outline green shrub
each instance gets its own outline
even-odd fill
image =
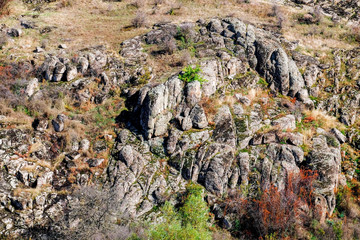
[[[187,194],[182,207],[177,212],[169,202],[165,203],[161,210],[163,218],[162,222],[153,226],[149,233],[149,239],[176,240],[184,239],[195,240],[204,240],[211,239],[211,233],[208,229],[207,225],[209,218],[209,210],[202,196],[203,190],[200,186],[191,184],[187,188]]]
[[[179,75],[179,79],[185,82],[189,82],[198,81],[202,84],[205,82],[207,82],[208,81],[204,79],[197,73],[200,73],[202,71],[198,65],[197,66],[193,68],[190,66],[186,67],[181,71],[183,72]]]

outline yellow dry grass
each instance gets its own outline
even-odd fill
[[[119,2],[107,2],[99,0],[67,0],[65,5],[58,2],[47,5],[43,12],[35,12],[18,0],[14,0],[9,8],[12,14],[1,21],[10,26],[19,26],[18,16],[22,15],[36,23],[39,29],[25,29],[23,36],[8,44],[8,47],[4,50],[4,54],[12,54],[17,51],[31,55],[32,51],[45,40],[48,42],[48,49],[55,49],[59,43],[66,43],[70,51],[102,44],[117,52],[122,41],[149,31],[154,23],[161,22],[178,22],[195,21],[201,18],[233,16],[259,26],[276,26],[276,17],[269,17],[273,3],[269,1],[253,0],[249,3],[239,3],[235,0],[226,1],[208,0],[196,0],[192,1],[186,0],[166,0],[161,4],[155,6],[154,1],[139,0],[139,8],[133,5],[134,0],[126,0]],[[282,31],[288,40],[300,40],[301,44],[310,48],[319,48],[340,46],[345,47],[352,46],[336,39],[324,36],[308,37],[303,35],[312,27],[307,25],[289,24],[293,21],[292,16],[300,11],[283,5],[281,10],[288,20]],[[131,28],[131,22],[138,10],[147,14],[147,27],[139,28]],[[57,27],[51,32],[40,36],[39,28],[48,27]],[[339,30],[332,30],[332,34]]]
[[[344,127],[336,118],[336,117],[328,115],[325,111],[317,110],[305,110],[304,113],[307,118],[313,120],[311,121],[319,123],[320,127],[328,131],[329,130],[333,128],[337,128],[341,130],[345,128]]]

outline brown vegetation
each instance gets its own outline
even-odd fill
[[[234,234],[243,234],[254,237],[277,236],[279,239],[293,233],[295,224],[301,223],[306,224],[310,219],[310,214],[307,210],[311,211],[314,209],[313,200],[313,181],[318,177],[317,173],[307,170],[302,170],[298,173],[288,173],[287,180],[284,189],[280,189],[273,183],[256,198],[250,199],[246,199],[239,196],[232,196],[227,201],[227,211],[236,213],[241,227]]]
[[[4,15],[8,15],[9,13],[8,4],[9,4],[11,0],[0,0],[0,17]]]

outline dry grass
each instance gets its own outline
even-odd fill
[[[305,117],[304,121],[313,122],[318,123],[320,127],[328,131],[333,128],[337,128],[342,129],[345,127],[334,117],[329,115],[325,112],[320,110],[305,110],[304,113],[306,117]]]
[[[201,18],[234,16],[258,26],[263,26],[267,28],[276,28],[278,23],[276,17],[271,17],[272,2],[253,0],[249,3],[233,0],[220,2],[215,0],[177,1],[173,0],[163,1],[159,5],[152,1],[135,0],[126,0],[119,2],[104,2],[100,0],[66,0],[64,6],[60,8],[58,2],[52,3],[42,12],[34,12],[26,7],[20,0],[14,0],[10,5],[10,10],[13,17],[4,18],[3,22],[9,26],[18,26],[19,22],[14,16],[24,15],[38,25],[39,29],[46,27],[56,27],[49,33],[40,35],[38,29],[25,29],[23,36],[8,44],[3,53],[5,55],[18,53],[31,55],[36,46],[40,46],[46,40],[49,49],[56,49],[59,43],[65,42],[69,48],[68,51],[75,51],[85,47],[103,44],[116,53],[122,41],[149,31],[154,23],[161,22],[174,22],[195,21]],[[348,29],[336,28],[329,28],[330,21],[326,19],[318,26],[324,34],[305,36],[313,26],[294,24],[294,15],[299,14],[300,10],[285,6],[281,6],[281,11],[285,19],[289,19],[282,27],[282,31],[288,40],[300,40],[301,44],[307,48],[319,50],[334,47],[350,48],[352,45],[338,38]],[[139,10],[148,16],[148,27],[133,28],[131,23]],[[173,14],[169,14],[170,9],[177,9]],[[38,16],[32,20],[31,16]]]
[[[346,129],[344,125],[339,122],[336,118],[327,114],[326,112],[318,110],[304,110],[303,114],[304,118],[301,123],[298,124],[296,131],[301,133],[303,136],[303,144],[308,150],[312,144],[312,141],[313,137],[317,135],[317,128],[321,128],[329,132],[332,128],[336,128],[340,130],[344,130]]]

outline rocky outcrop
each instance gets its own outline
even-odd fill
[[[322,179],[317,182],[316,190],[319,199],[318,202],[326,202],[327,206],[323,211],[324,211],[331,215],[335,209],[336,203],[335,194],[334,190],[338,188],[341,174],[341,153],[339,147],[340,145],[335,136],[329,135],[321,135],[313,139],[313,149],[310,155],[309,160],[309,164],[319,175],[319,179]]]
[[[76,58],[67,59],[65,49],[59,56],[49,55],[38,70],[38,79],[46,79],[57,94],[71,98],[77,116],[60,114],[50,121],[46,114],[37,116],[28,130],[0,129],[0,155],[2,170],[0,177],[1,190],[0,195],[2,220],[4,227],[0,228],[1,234],[23,236],[28,229],[25,223],[31,222],[30,227],[48,226],[58,221],[66,224],[56,229],[75,229],[83,223],[85,219],[77,219],[69,209],[82,203],[82,197],[72,193],[74,189],[92,185],[98,187],[111,204],[110,223],[119,219],[129,221],[156,216],[153,208],[167,200],[178,202],[177,193],[183,191],[189,180],[203,185],[208,192],[209,199],[215,199],[230,192],[246,189],[249,198],[257,195],[258,191],[274,185],[280,190],[284,189],[289,175],[299,174],[301,167],[311,168],[320,175],[316,185],[316,201],[325,212],[333,213],[335,204],[334,190],[339,186],[341,175],[341,144],[350,142],[359,149],[359,137],[355,134],[345,136],[339,129],[318,130],[311,146],[304,147],[304,135],[296,131],[305,123],[310,125],[314,119],[302,115],[302,109],[315,107],[309,96],[315,97],[325,73],[338,78],[340,69],[324,66],[312,58],[284,49],[284,44],[267,32],[234,18],[200,20],[195,24],[158,24],[147,34],[127,40],[121,44],[120,59],[108,53],[102,46],[79,51]],[[144,44],[163,44],[176,38],[187,28],[186,36],[192,39],[200,70],[199,75],[204,81],[182,82],[179,72],[173,72],[170,77],[159,83],[163,76],[156,75],[147,61],[149,57]],[[73,139],[70,133],[70,124],[76,121],[85,123],[94,119],[97,126],[103,124],[102,108],[105,112],[111,109],[122,110],[112,126],[115,133]],[[323,102],[317,101],[317,108],[334,112],[342,116],[343,122],[351,122],[350,114],[356,115],[360,97],[353,91],[350,97],[340,101],[341,96],[336,95]],[[28,100],[45,100],[49,93],[47,87],[39,86],[39,80],[28,81],[25,90]],[[346,105],[352,112],[338,111],[339,103]],[[27,189],[16,195],[15,189]],[[32,199],[28,193],[33,191],[36,197]],[[95,116],[85,115],[93,113],[94,109],[98,111]],[[117,99],[109,105],[106,100]],[[88,112],[88,106],[97,106]],[[68,191],[65,197],[61,191]],[[272,94],[267,94],[267,86]]]

